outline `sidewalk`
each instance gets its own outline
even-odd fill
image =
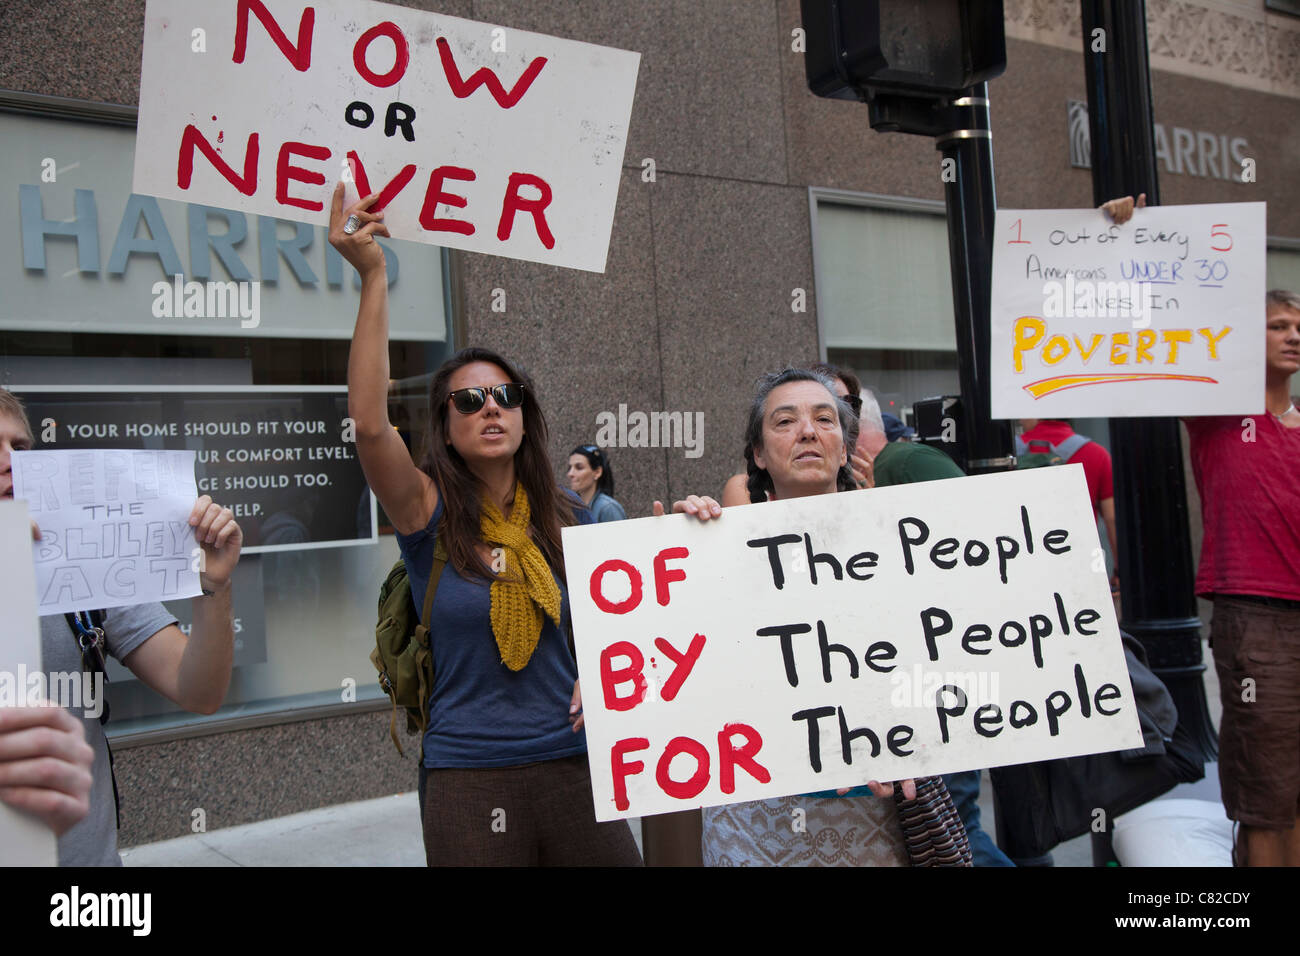
[[[126,866],[150,867],[239,866],[425,866],[425,859],[417,797],[414,791],[367,801],[342,804],[263,821],[125,849],[120,853]],[[641,850],[640,820],[632,820],[632,833]]]
[[[251,866],[423,866],[425,861],[416,793],[412,792],[372,800],[332,806],[302,813],[126,849],[121,854],[125,865],[142,867]],[[1203,781],[1181,785],[1159,799],[1197,799],[1219,802],[1217,763],[1209,763]],[[1057,867],[1088,867],[1093,864],[1090,837],[1085,835],[1059,845],[1052,853]],[[985,773],[981,787],[980,808],[985,827],[993,827],[992,791]],[[641,847],[640,820],[629,822],[640,851]]]

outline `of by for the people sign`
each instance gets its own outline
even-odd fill
[[[1142,739],[1101,552],[1080,466],[1051,468],[732,507],[707,524],[681,515],[564,529],[564,547],[597,820],[637,816],[927,775],[1139,747]]]
[[[328,222],[332,188],[341,179],[347,183],[347,202],[375,191],[392,237],[598,272],[604,272],[640,54],[364,0],[150,0],[146,9],[134,180],[137,193],[319,224]]]

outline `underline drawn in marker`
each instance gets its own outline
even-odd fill
[[[1218,381],[1210,377],[1169,373],[1096,373],[1058,376],[1040,380],[1021,387],[1036,399],[1064,390],[1094,385],[1146,381],[1176,381],[1218,384]]]

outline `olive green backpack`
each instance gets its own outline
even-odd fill
[[[379,685],[392,701],[390,735],[400,754],[405,755],[396,730],[398,707],[406,711],[408,733],[422,733],[427,729],[430,699],[433,685],[433,666],[430,631],[428,624],[439,579],[448,559],[442,535],[437,534],[430,577],[423,604],[423,614],[417,619],[411,584],[404,562],[399,560],[388,573],[379,593],[375,649],[369,657],[379,673]]]

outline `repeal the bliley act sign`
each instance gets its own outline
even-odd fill
[[[564,529],[564,548],[597,820],[606,820],[920,776],[1138,747],[1142,738],[1082,468],[1061,467],[732,507],[712,522],[674,516]]]
[[[392,237],[599,272],[604,271],[640,54],[363,0],[149,0],[146,11],[134,178],[137,193],[319,224],[328,221],[331,190],[340,179],[348,183],[347,202],[376,191]]]

